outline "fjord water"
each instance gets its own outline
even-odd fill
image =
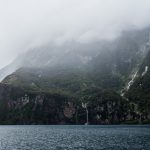
[[[62,125],[56,126],[54,125],[38,126],[30,125],[32,126],[21,125],[14,126],[0,126],[0,150],[150,150],[150,126],[123,126],[125,125],[95,126],[90,125],[88,126],[76,126]]]

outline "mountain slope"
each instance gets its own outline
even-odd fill
[[[144,113],[150,112],[150,68],[149,70],[150,66],[150,50],[143,62],[140,68],[138,74],[139,72],[139,76],[136,79],[134,83],[131,87],[127,94],[128,99],[138,104],[139,108],[142,112],[146,112]]]
[[[91,124],[104,124],[132,122],[137,123],[141,121],[149,120],[149,92],[148,94],[149,86],[147,83],[149,80],[149,66],[150,54],[148,53],[149,49],[149,30],[147,29],[140,31],[129,31],[122,34],[119,38],[114,41],[109,42],[90,44],[78,44],[72,43],[66,46],[59,47],[46,47],[35,50],[28,51],[18,58],[17,62],[20,62],[18,68],[11,74],[4,78],[4,79],[1,83],[0,93],[1,111],[1,117],[5,111],[6,116],[1,119],[1,123],[18,124],[45,124],[76,123],[78,124],[85,123],[86,113],[85,109],[81,104],[86,104],[89,110],[89,120]],[[132,76],[137,70],[139,76],[136,76],[133,81]],[[125,97],[119,96],[123,88]],[[71,44],[74,44],[74,49],[70,48]],[[138,86],[139,84],[142,88],[142,91]],[[6,87],[6,90],[2,90]],[[19,93],[14,91],[20,91]],[[131,78],[132,80],[132,86],[131,83]]]

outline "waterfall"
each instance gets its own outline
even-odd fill
[[[88,103],[82,103],[82,107],[86,109],[86,121],[85,125],[88,125],[89,123],[89,116],[88,113],[89,115],[88,110],[88,106],[87,108]]]
[[[132,72],[130,81],[129,81],[123,89],[122,91],[121,89],[121,96],[125,96],[123,95],[129,90],[131,86],[134,82],[135,78],[136,78],[138,73],[139,67],[141,64],[140,62],[134,69],[135,70],[136,68],[136,71]],[[141,46],[140,51],[137,53],[140,53],[141,59],[141,60],[145,60],[144,59],[147,53],[150,49],[150,33],[149,31],[149,36],[147,42]],[[145,66],[145,70],[142,74],[143,77],[147,72],[149,68],[147,67],[149,66]]]
[[[129,81],[127,85],[126,90],[127,92],[129,90],[132,84],[133,84],[138,72],[137,70],[132,76],[130,81]]]
[[[145,69],[143,73],[142,74],[143,77],[147,72],[148,70],[148,66],[145,66]]]

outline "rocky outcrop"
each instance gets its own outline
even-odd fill
[[[40,93],[28,92],[22,89],[6,84],[0,84],[0,124],[85,124],[87,117],[87,111],[82,106],[82,102],[78,99],[73,98],[69,96],[56,93]],[[107,92],[105,96],[102,92],[99,97],[98,95],[92,98],[87,102],[88,118],[88,122],[91,124],[108,124],[133,123],[141,123],[145,120],[150,120],[150,113],[144,112],[140,112],[138,105],[137,105],[119,97],[119,99],[113,97],[112,95],[110,98]]]

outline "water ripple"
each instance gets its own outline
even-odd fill
[[[0,150],[149,150],[150,148],[150,141],[149,143],[150,135],[150,126],[0,126]]]

